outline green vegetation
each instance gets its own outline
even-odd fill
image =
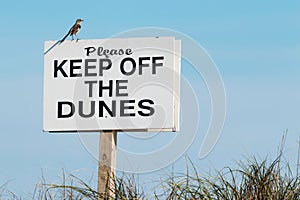
[[[142,187],[134,176],[125,176],[115,178],[115,188],[107,188],[116,196],[104,198],[107,199],[163,199],[173,200],[186,199],[193,200],[191,199],[242,200],[300,200],[300,187],[299,164],[299,159],[294,174],[289,164],[284,159],[282,147],[280,148],[279,155],[274,159],[265,159],[259,162],[254,156],[238,163],[238,167],[235,169],[228,167],[216,172],[216,175],[199,175],[196,168],[191,161],[188,161],[187,170],[185,174],[173,174],[164,180],[160,181],[156,189],[147,193],[141,189]],[[66,200],[97,199],[102,196],[97,193],[96,189],[90,187],[90,184],[86,183],[80,179],[72,175],[67,176],[63,173],[62,184],[49,184],[45,183],[37,185],[31,199],[46,200],[54,200],[61,199]],[[7,190],[5,184],[0,187],[0,199],[13,199],[17,200],[22,199]]]

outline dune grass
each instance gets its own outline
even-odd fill
[[[266,158],[260,161],[254,156],[239,162],[236,168],[226,167],[210,176],[210,174],[200,175],[196,166],[189,159],[187,163],[186,172],[182,174],[171,173],[168,177],[158,183],[157,188],[152,191],[143,191],[143,187],[133,175],[124,175],[120,177],[114,177],[115,184],[115,188],[107,188],[114,194],[110,198],[104,194],[98,194],[96,190],[90,186],[90,182],[87,183],[72,174],[67,175],[63,172],[61,184],[49,184],[43,179],[42,183],[37,185],[31,199],[44,200],[78,200],[89,199],[93,200],[102,199],[120,199],[124,200],[128,199],[132,200],[137,199],[159,199],[176,200],[185,199],[193,200],[197,199],[214,200],[300,200],[300,187],[299,164],[299,158],[296,164],[296,170],[293,171],[288,161],[284,159],[283,149],[284,143],[279,149],[278,154],[274,159]],[[22,199],[13,193],[8,191],[5,184],[0,185],[0,199],[10,199],[17,200]]]
[[[265,199],[276,200],[300,200],[300,177],[294,176],[290,169],[288,163],[282,164],[281,155],[271,162],[264,160],[260,162],[254,157],[240,164],[238,169],[234,169],[227,167],[218,172],[216,176],[212,176],[200,177],[194,167],[193,170],[193,174],[188,173],[174,177],[174,175],[162,183],[165,189],[165,193],[161,195],[156,195],[156,199],[208,199],[241,200],[261,200]]]

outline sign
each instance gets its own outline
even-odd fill
[[[179,131],[180,79],[180,42],[173,37],[158,37],[156,38],[134,38],[106,39],[70,41],[65,41],[49,51],[44,57],[44,98],[43,129],[50,132],[115,130],[150,131],[156,130],[167,131]],[[45,51],[51,47],[56,41],[45,41]]]

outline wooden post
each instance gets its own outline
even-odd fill
[[[116,176],[116,158],[117,136],[117,131],[101,131],[100,134],[99,158],[98,167],[98,193],[100,194],[100,198],[98,199],[114,199],[114,193],[115,187],[114,180]]]

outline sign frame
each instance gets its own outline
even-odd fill
[[[43,129],[46,132],[90,132],[101,131],[114,130],[120,132],[175,132],[180,130],[180,84],[181,62],[181,41],[174,38],[176,37],[153,37],[149,38],[120,38],[108,39],[86,40],[79,40],[78,42],[70,41],[66,41],[53,49],[44,56],[44,98]],[[143,44],[143,40],[157,41],[157,44],[164,40],[173,40],[173,49],[169,50],[173,56],[172,76],[173,80],[173,85],[172,89],[173,99],[172,98],[173,111],[172,115],[166,117],[172,118],[173,125],[167,128],[165,127],[150,128],[146,127],[138,128],[116,128],[116,127],[89,129],[76,128],[72,129],[68,128],[52,128],[49,125],[47,116],[49,112],[48,103],[49,105],[48,99],[50,94],[49,93],[49,85],[51,85],[51,81],[49,81],[49,72],[52,74],[50,69],[53,64],[53,59],[57,59],[61,57],[69,58],[74,57],[78,58],[78,55],[84,55],[81,53],[88,53],[83,51],[79,52],[78,48],[84,46],[85,48],[88,46],[98,46],[108,44],[112,41],[115,43],[122,43],[122,41],[128,44],[129,47],[137,41]],[[56,41],[45,41],[45,46],[44,44],[45,51],[51,47]],[[71,50],[72,48],[72,53],[65,53]],[[149,46],[145,46],[142,48],[149,48]],[[81,57],[86,59],[86,55]],[[146,44],[150,44],[146,42]]]

